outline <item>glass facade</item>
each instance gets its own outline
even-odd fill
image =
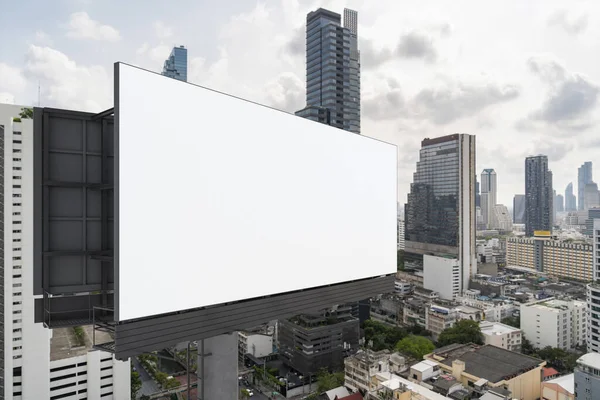
[[[324,9],[319,9],[307,15],[306,36],[306,109],[313,107],[323,107],[329,110],[329,124],[336,127],[356,133],[360,133],[360,56],[357,43],[357,12],[346,9],[344,13],[344,26],[341,26],[341,15]],[[315,113],[307,113],[301,110],[295,114],[311,116]]]
[[[526,236],[533,236],[536,230],[551,231],[553,223],[553,195],[552,172],[548,170],[548,156],[540,155],[525,158],[525,191],[526,203],[525,214]]]
[[[420,159],[417,163],[416,169],[405,209],[405,240],[414,242],[457,247],[459,243],[459,235],[460,157],[458,135],[452,135],[446,137],[423,141],[423,145],[420,151]]]
[[[584,193],[586,185],[593,182],[592,167],[592,162],[584,162],[578,169],[578,195],[577,199],[578,203],[578,210],[582,211],[585,209],[584,204]]]
[[[166,76],[183,81],[187,82],[187,49],[182,46],[174,47],[168,59],[166,61],[165,59],[162,75]]]

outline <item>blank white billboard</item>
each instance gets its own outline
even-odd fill
[[[115,260],[117,291],[116,318],[121,321],[389,274],[396,272],[397,208],[397,159],[395,146],[305,119],[250,102],[123,64],[117,64],[115,109],[117,142]]]

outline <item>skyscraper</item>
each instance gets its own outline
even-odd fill
[[[552,173],[548,168],[548,158],[544,155],[526,157],[525,163],[525,185],[526,207],[525,213],[526,235],[533,236],[534,232],[538,230],[551,231],[553,223],[553,200]]]
[[[456,134],[447,136],[423,140],[416,168],[405,208],[405,251],[413,256],[405,255],[405,260],[412,258],[416,260],[426,254],[441,256],[452,256],[459,260],[461,268],[461,292],[467,289],[469,280],[477,271],[475,237],[476,231],[475,200],[475,135]]]
[[[166,76],[183,81],[187,81],[187,50],[183,45],[178,47],[174,47],[171,52],[169,58],[166,59],[164,63],[162,75]]]
[[[570,211],[575,211],[577,210],[577,206],[576,197],[573,193],[573,186],[572,182],[566,186],[565,193],[565,211],[569,212]]]
[[[592,183],[593,179],[592,172],[592,162],[588,161],[583,163],[578,169],[578,198],[577,196],[578,204],[578,210],[584,210],[584,198],[585,184]]]
[[[600,195],[598,190],[598,186],[595,182],[590,182],[585,185],[583,194],[584,200],[584,208],[585,212],[591,208],[600,206]]]
[[[564,204],[564,198],[562,194],[557,194],[555,197],[555,207],[557,212],[561,212],[565,211]]]
[[[525,224],[525,215],[526,199],[525,195],[521,194],[514,195],[513,204],[513,222],[516,224]]]
[[[491,228],[491,223],[493,218],[494,208],[497,203],[497,177],[494,169],[484,169],[481,175],[481,207],[483,220],[486,225],[486,228]]]
[[[344,16],[343,27],[341,23],[341,15],[325,9],[320,8],[307,14],[306,33],[306,107],[296,112],[296,115],[337,127],[355,133],[360,133],[360,54],[358,49],[357,22],[357,12],[349,9],[344,9]]]

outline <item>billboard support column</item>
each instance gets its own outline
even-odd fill
[[[197,371],[199,400],[210,400],[233,399],[237,398],[239,394],[238,369],[238,332],[232,332],[205,339],[199,340],[198,363],[198,367]]]

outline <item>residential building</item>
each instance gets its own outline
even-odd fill
[[[525,224],[525,215],[526,199],[525,195],[521,194],[516,194],[513,199],[513,222],[516,224]]]
[[[565,191],[565,211],[569,212],[570,211],[577,211],[577,200],[575,195],[574,195],[572,182],[571,182],[566,186]]]
[[[480,321],[480,326],[484,339],[484,344],[497,346],[511,351],[521,352],[522,336],[521,330],[505,324],[497,322],[486,321]]]
[[[410,369],[408,378],[412,381],[417,382],[421,382],[429,380],[436,377],[440,375],[441,371],[438,363],[429,360],[425,360],[411,366]]]
[[[429,388],[415,383],[398,375],[390,373],[382,373],[376,375],[373,379],[373,385],[376,389],[368,393],[365,399],[372,400],[378,400],[384,398],[391,398],[401,400],[447,400],[448,397],[435,392]],[[385,396],[393,396],[391,397],[383,397]]]
[[[497,179],[496,172],[492,169],[484,169],[481,175],[481,203],[482,217],[487,229],[492,228],[493,214],[493,209],[497,202]]]
[[[577,198],[578,202],[578,210],[582,212],[585,208],[585,202],[584,198],[585,186],[593,181],[592,162],[588,161],[583,163],[578,169],[578,194]]]
[[[564,300],[549,298],[520,305],[520,324],[522,332],[535,348],[542,348],[549,346],[569,350],[578,346],[582,346],[586,343],[587,327],[587,306],[585,302],[576,300]]]
[[[374,299],[371,300],[370,305],[370,318],[385,323],[395,325],[402,322],[401,320],[403,305],[402,295],[397,294],[383,294]]]
[[[187,62],[187,49],[183,46],[173,48],[168,58],[165,60],[163,68],[162,75],[182,81],[187,82],[188,63]]]
[[[564,196],[561,194],[556,194],[555,197],[555,206],[556,212],[563,212],[565,211],[564,202]]]
[[[22,110],[22,106],[0,104],[0,150],[2,154],[0,170],[4,190],[0,194],[0,205],[3,217],[0,223],[0,228],[3,233],[2,250],[3,268],[0,268],[0,279],[3,289],[0,293],[0,308],[5,318],[0,327],[0,341],[4,349],[0,353],[0,398],[13,400],[62,399],[68,400],[85,398],[98,399],[101,393],[106,394],[103,400],[128,398],[130,391],[130,381],[129,362],[115,361],[111,354],[97,351],[88,354],[89,340],[76,352],[64,343],[62,357],[56,350],[56,345],[60,340],[61,330],[48,330],[43,325],[34,323],[33,272],[33,156],[33,119],[14,120]],[[78,373],[83,377],[75,378],[71,373]],[[120,376],[113,379],[113,369]],[[86,365],[85,357],[91,361]],[[111,361],[100,362],[111,357]],[[73,329],[67,330],[74,336]]]
[[[344,19],[342,27],[341,14],[320,8],[307,14],[306,27],[306,107],[296,112],[297,115],[334,126],[355,133],[360,134],[360,54],[358,49],[357,12],[349,9],[344,9]]]
[[[419,157],[405,208],[405,263],[412,258],[413,263],[423,265],[423,255],[450,256],[458,260],[461,271],[461,281],[459,292],[468,289],[469,278],[474,276],[477,270],[475,238],[476,230],[475,205],[475,135],[456,134],[447,136],[422,140]]]
[[[552,236],[546,231],[538,231],[533,238],[525,238],[509,237],[506,241],[506,261],[508,266],[516,266],[530,268],[544,273],[551,276],[567,278],[583,282],[588,282],[592,280],[592,254],[593,246],[587,243],[560,240]]]
[[[426,302],[421,299],[414,298],[410,298],[404,302],[403,310],[402,315],[402,323],[405,325],[417,325],[426,328],[427,324],[427,317],[426,317],[429,306]]]
[[[553,198],[552,173],[548,168],[548,158],[544,155],[526,157],[525,163],[525,185],[526,207],[525,215],[526,235],[533,236],[534,232],[539,230],[546,231],[551,231],[553,224]]]
[[[476,176],[475,187],[475,204],[476,208],[480,208],[481,206],[481,202],[480,204],[481,199],[480,194],[480,184]]]
[[[506,389],[512,394],[512,398],[527,400],[536,400],[540,398],[542,369],[547,362],[535,358],[490,345],[479,346],[472,344],[453,344],[435,350],[432,354],[426,355],[425,359],[437,363],[443,373],[450,374],[466,387],[472,387],[481,385],[481,379],[488,381],[484,384],[490,389]]]
[[[574,374],[572,373],[542,382],[542,399],[547,400],[576,400],[575,395]]]
[[[428,307],[425,315],[426,323],[425,327],[431,334],[434,340],[437,340],[439,336],[444,330],[453,326],[458,318],[458,313],[456,309],[451,306],[438,305],[434,303]]]
[[[591,352],[600,353],[600,219],[594,219],[593,222],[593,269],[592,278],[593,282],[587,285],[586,301],[588,309],[587,340],[587,350]]]
[[[375,352],[371,350],[361,350],[352,356],[348,357],[344,360],[345,370],[345,379],[344,386],[354,392],[358,391],[367,392],[373,389],[371,385],[372,378],[378,373],[385,372],[399,372],[404,369],[404,358],[398,354],[393,354],[386,350]]]
[[[400,295],[406,295],[411,294],[413,289],[413,285],[409,282],[400,280],[396,280],[395,283],[395,293],[399,294]]]
[[[280,357],[286,365],[305,376],[316,373],[323,368],[334,371],[343,369],[344,364],[344,358],[352,353],[358,348],[359,340],[359,320],[352,317],[342,317],[318,315],[300,315],[295,317],[279,321]]]
[[[274,346],[273,335],[259,333],[239,331],[238,334],[238,345],[239,359],[243,362],[245,354],[250,354],[257,358],[262,358],[274,353]]]
[[[432,255],[423,255],[424,265],[424,288],[438,292],[441,298],[446,299],[452,299],[461,294],[461,268],[459,262],[456,258],[431,256]]]
[[[600,219],[600,207],[596,207],[588,209],[587,214],[588,214],[587,218],[585,222],[585,229],[583,232],[583,234],[590,238],[594,237],[593,236],[593,223],[594,219]]]
[[[542,371],[542,373],[543,381],[547,381],[555,378],[559,376],[560,375],[558,371],[555,369],[551,367],[544,367]]]
[[[574,372],[574,379],[575,399],[580,400],[595,400],[600,398],[600,354],[596,353],[588,353],[578,359]]]
[[[492,209],[491,228],[496,229],[500,231],[511,232],[513,224],[511,216],[506,206],[502,204],[496,204]]]
[[[398,220],[398,242],[397,249],[400,250],[404,250],[405,248],[405,225],[404,220],[399,217]]]
[[[583,211],[587,211],[591,208],[600,206],[600,194],[598,190],[598,186],[595,182],[590,182],[585,185],[584,190],[584,207]]]

